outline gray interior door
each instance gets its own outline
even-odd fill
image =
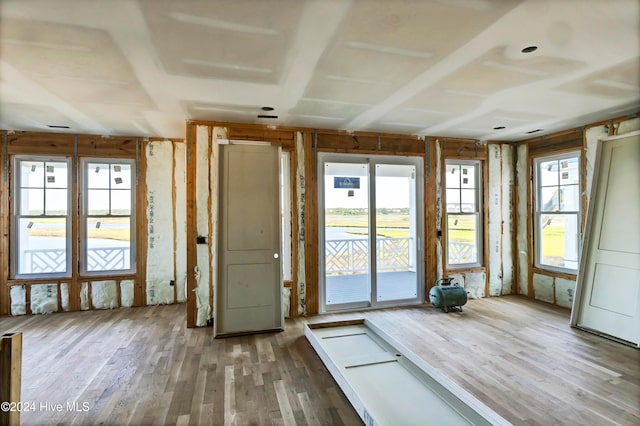
[[[640,171],[640,135],[636,135],[602,142],[598,170],[592,186],[592,200],[587,221],[587,232],[578,281],[579,304],[574,307],[578,326],[609,335],[636,344],[640,344]]]
[[[219,274],[217,296],[216,335],[245,333],[283,329],[281,272],[279,255],[280,245],[279,182],[279,148],[268,145],[231,145],[220,145],[220,212],[219,235]]]

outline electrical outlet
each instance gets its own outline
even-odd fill
[[[175,281],[174,280],[170,280],[170,286],[174,286],[175,285]]]

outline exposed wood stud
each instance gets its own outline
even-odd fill
[[[429,179],[431,170],[431,166],[430,161],[431,157],[430,148],[430,138],[427,136],[424,137],[425,153],[426,158],[425,165],[425,184],[428,184]]]
[[[313,135],[313,173],[314,181],[317,181],[317,164],[318,142],[318,133],[317,129],[315,129]]]
[[[20,415],[22,410],[17,409],[17,404],[21,403],[21,387],[22,365],[22,333],[7,333],[0,337],[0,403],[5,404],[9,403],[15,405],[14,409],[5,409],[6,407],[0,410],[0,425],[17,426],[20,424]]]
[[[213,227],[213,213],[212,208],[213,200],[213,196],[220,196],[217,194],[213,194],[213,189],[211,175],[211,168],[220,166],[217,164],[211,164],[211,161],[213,153],[213,127],[208,125],[208,135],[207,144],[208,148],[207,153],[207,164],[209,169],[207,174],[208,194],[209,194],[207,207],[208,217],[208,262],[209,284],[209,304],[210,318],[213,316],[215,307],[214,304],[214,274],[212,260],[213,262],[213,255],[211,249],[213,242],[214,235],[218,237],[218,229],[214,230]]]
[[[2,160],[3,168],[3,178],[4,182],[8,182],[8,135],[6,130],[4,131],[3,132],[3,156]]]
[[[186,295],[187,327],[192,328],[196,326],[196,318],[197,310],[195,289],[197,285],[195,275],[195,269],[197,264],[196,257],[196,172],[195,150],[192,147],[195,135],[196,126],[188,121],[186,125],[187,147],[186,188],[186,210],[187,236],[186,240],[187,270],[187,286]]]

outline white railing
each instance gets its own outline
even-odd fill
[[[369,267],[368,262],[368,239],[347,239],[343,240],[327,240],[325,246],[325,252],[326,274],[342,274],[363,272],[367,272]],[[377,248],[377,267],[379,271],[400,271],[413,268],[411,260],[411,246],[412,238],[380,238],[376,240]]]
[[[448,242],[448,263],[453,265],[454,264],[459,264],[474,263],[478,262],[476,251],[476,245],[471,243],[453,242]]]
[[[24,258],[20,268],[23,273],[56,273],[65,271],[67,259],[65,249],[30,249],[23,252]],[[125,270],[130,268],[130,247],[104,247],[102,248],[93,248],[87,250],[87,271],[104,271]]]

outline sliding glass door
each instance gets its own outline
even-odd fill
[[[420,179],[422,167],[421,158],[320,154],[319,158],[320,230],[320,251],[321,311],[356,309],[423,302],[421,254],[421,201],[422,197]]]

